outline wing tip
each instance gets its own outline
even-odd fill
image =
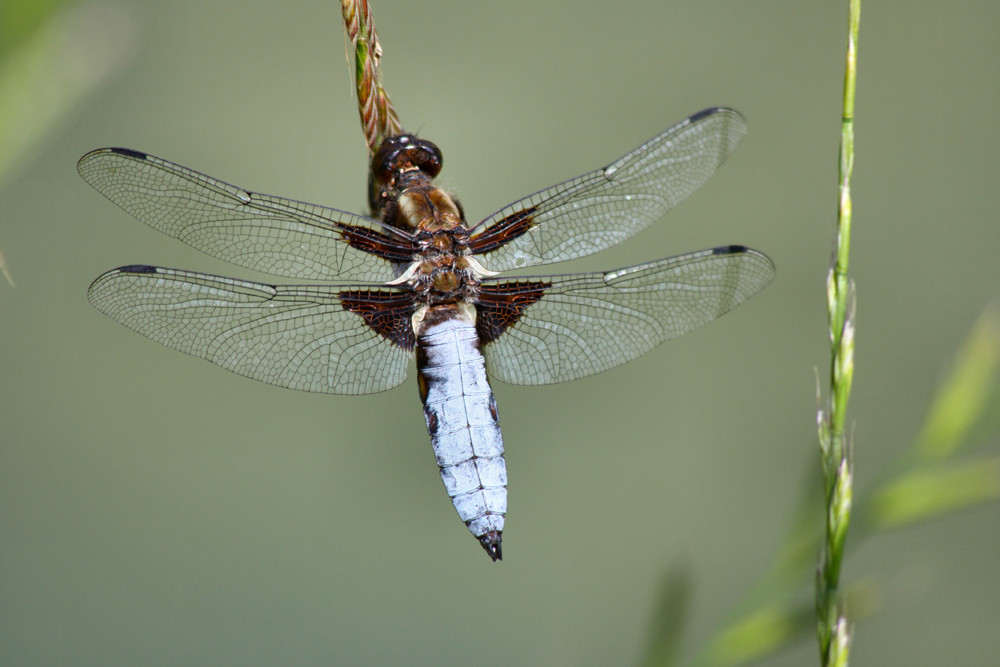
[[[140,151],[132,149],[120,147],[112,147],[105,149],[107,152],[142,160],[148,159],[149,155]]]
[[[100,275],[93,281],[88,289],[88,294],[92,294],[95,289],[98,285],[115,276],[123,274],[132,275],[152,275],[160,272],[160,268],[155,266],[149,265],[133,264],[135,265],[127,265],[106,271]]]
[[[710,107],[699,111],[689,116],[688,120],[692,123],[695,123],[707,117],[715,114],[719,112],[723,108],[719,107]]]
[[[769,269],[772,274],[775,272],[776,268],[773,260],[765,254],[755,249],[744,245],[735,244],[733,245],[719,246],[711,249],[711,255],[744,255],[755,260],[759,264],[763,264]]]
[[[107,147],[93,150],[86,153],[77,161],[77,171],[90,183],[85,172],[85,166],[93,160],[106,155],[118,155],[137,160],[142,160],[144,161],[152,157],[148,154],[137,150],[120,147]]]
[[[736,117],[742,120],[744,117],[740,112],[730,107],[717,106],[715,107],[710,107],[699,111],[691,115],[688,119],[692,124],[714,115],[723,114]]]
[[[158,272],[158,266],[136,264],[134,265],[128,265],[119,267],[113,271],[117,273],[140,274],[154,274]]]
[[[743,254],[751,250],[749,247],[737,244],[732,244],[734,245],[719,246],[712,249],[712,254],[717,255]]]

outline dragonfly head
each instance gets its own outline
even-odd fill
[[[371,165],[371,172],[378,184],[389,185],[402,173],[416,169],[433,179],[439,174],[443,165],[443,159],[440,149],[432,142],[418,138],[412,135],[398,135],[385,139],[373,157]]]

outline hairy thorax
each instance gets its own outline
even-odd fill
[[[394,283],[412,285],[422,303],[428,305],[448,304],[471,299],[478,293],[481,278],[491,274],[472,257],[468,244],[469,234],[460,208],[453,198],[443,190],[425,182],[408,188],[399,195],[394,208],[392,224],[415,234],[420,250],[419,256]]]

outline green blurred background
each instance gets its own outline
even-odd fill
[[[446,158],[443,179],[475,221],[519,196],[601,165],[700,108],[728,104],[747,115],[750,134],[726,165],[693,197],[635,240],[557,271],[605,269],[721,244],[741,243],[766,251],[779,267],[774,284],[738,311],[623,368],[570,384],[531,388],[495,385],[508,454],[510,506],[502,563],[493,565],[460,523],[439,481],[413,380],[385,394],[353,398],[300,393],[258,384],[155,344],[100,316],[85,300],[89,282],[109,267],[146,263],[259,278],[213,260],[134,221],[85,185],[73,168],[83,152],[112,144],[144,150],[251,189],[361,211],[365,201],[365,159],[338,5],[332,2],[135,2],[76,6],[87,18],[42,70],[51,89],[28,115],[41,122],[61,103],[66,111],[11,163],[0,186],[0,243],[17,288],[0,283],[0,661],[7,665],[466,664],[623,665],[641,660],[665,570],[681,567],[691,579],[682,655],[690,657],[715,633],[770,561],[817,464],[815,370],[828,368],[824,292],[834,216],[847,2],[380,1],[374,5],[386,85],[406,127],[440,144]],[[869,3],[862,10],[852,273],[858,284],[857,366],[851,408],[858,494],[873,486],[914,439],[936,385],[979,312],[1000,293],[998,3]],[[857,625],[854,663],[988,665],[996,658],[1000,591],[998,511],[995,503],[909,529],[849,543],[844,580],[879,579],[883,611]],[[6,63],[37,33],[9,1],[1,13]],[[810,636],[764,661],[772,666],[816,664],[815,640]],[[76,82],[101,78],[90,70],[132,54],[90,94],[65,102]]]

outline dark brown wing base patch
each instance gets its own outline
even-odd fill
[[[530,207],[514,213],[498,221],[480,233],[470,238],[469,245],[473,254],[486,253],[501,247],[527,232],[535,225],[534,215],[537,207]]]
[[[347,310],[360,316],[369,327],[401,348],[408,351],[414,350],[415,340],[411,319],[414,309],[413,294],[406,291],[345,290],[338,293],[342,306]]]
[[[495,284],[481,286],[475,303],[477,311],[476,324],[481,343],[486,344],[495,340],[506,330],[517,322],[527,307],[535,303],[543,297],[546,290],[551,287],[551,283],[540,281],[525,281]]]
[[[407,243],[402,239],[396,239],[370,228],[354,225],[342,225],[338,228],[344,240],[349,246],[392,262],[411,262],[418,255],[419,249],[413,244]]]

